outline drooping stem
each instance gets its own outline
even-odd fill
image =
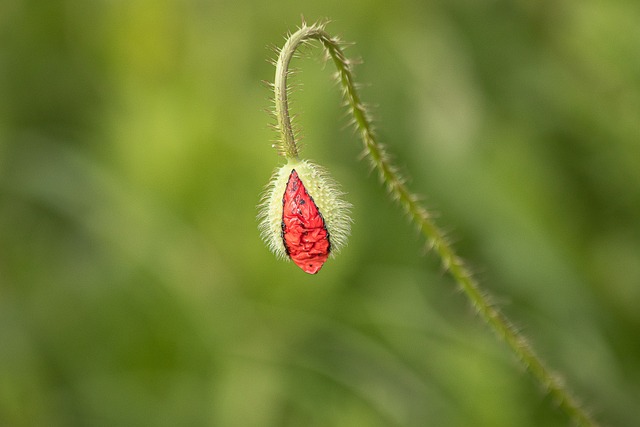
[[[292,126],[288,103],[288,89],[287,82],[289,74],[289,64],[295,52],[300,44],[309,39],[314,38],[313,34],[317,34],[320,29],[314,32],[300,30],[289,37],[280,52],[276,65],[276,73],[273,87],[274,89],[275,113],[277,122],[277,129],[280,134],[280,139],[277,145],[279,152],[288,158],[298,158],[298,150],[295,139],[295,133]],[[309,30],[313,27],[303,27]]]
[[[276,66],[276,73],[274,86],[277,127],[281,137],[279,142],[276,146],[281,154],[288,158],[298,158],[298,152],[288,106],[287,80],[289,64],[297,48],[308,40],[319,40],[337,68],[337,76],[353,116],[353,121],[363,142],[365,152],[391,195],[407,212],[439,257],[444,267],[460,287],[480,316],[498,336],[505,340],[511,350],[535,379],[554,399],[566,414],[579,426],[594,427],[598,425],[572,395],[560,378],[549,369],[540,357],[534,351],[526,339],[493,303],[489,295],[481,289],[462,259],[456,253],[443,232],[435,223],[427,209],[420,204],[419,200],[407,187],[404,180],[390,161],[383,145],[378,142],[366,109],[359,96],[353,79],[352,64],[345,56],[341,48],[339,39],[330,36],[325,32],[323,24],[314,24],[309,26],[303,23],[300,29],[290,36],[281,50]]]

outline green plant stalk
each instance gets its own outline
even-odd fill
[[[276,65],[276,74],[274,83],[276,127],[281,137],[275,145],[280,154],[290,159],[298,159],[298,153],[288,105],[287,79],[289,75],[289,64],[299,46],[310,40],[316,40],[321,43],[337,69],[337,77],[342,88],[344,97],[353,115],[353,122],[357,129],[363,142],[365,153],[393,198],[398,201],[425,237],[429,245],[438,255],[444,267],[463,291],[480,316],[498,336],[505,340],[511,350],[535,379],[554,399],[562,410],[579,426],[594,427],[598,425],[578,402],[558,376],[549,369],[540,357],[534,351],[528,341],[493,303],[489,295],[481,289],[462,259],[456,253],[443,232],[435,223],[427,209],[420,204],[418,197],[409,191],[402,177],[390,161],[384,146],[377,141],[365,106],[361,101],[354,81],[352,69],[353,63],[345,57],[339,39],[326,34],[323,23],[308,25],[304,22],[300,29],[289,36],[279,55]]]

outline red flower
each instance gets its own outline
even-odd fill
[[[288,164],[278,169],[274,174],[261,203],[260,224],[263,239],[277,256],[289,258],[304,271],[311,274],[317,273],[328,258],[345,245],[350,229],[349,213],[351,205],[341,199],[342,193],[335,182],[318,166],[306,161],[290,160]]]

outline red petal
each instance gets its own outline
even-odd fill
[[[329,256],[330,248],[329,235],[323,218],[311,196],[307,192],[305,187],[294,168],[289,177],[283,198],[282,236],[287,253],[294,263],[307,273],[314,274],[318,272]]]

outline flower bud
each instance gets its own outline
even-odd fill
[[[280,258],[289,258],[304,271],[311,274],[317,273],[329,256],[338,252],[346,243],[350,230],[350,204],[342,199],[343,193],[339,190],[338,186],[321,167],[304,160],[290,159],[288,163],[275,171],[264,194],[259,213],[261,236],[270,249]]]

